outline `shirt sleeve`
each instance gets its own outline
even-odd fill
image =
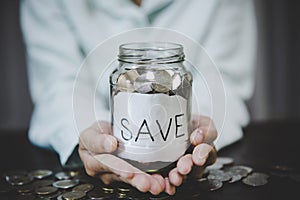
[[[78,143],[78,135],[79,131],[91,124],[93,120],[91,118],[92,114],[84,111],[85,105],[90,101],[85,98],[85,94],[92,92],[90,86],[89,77],[76,80],[76,74],[84,57],[81,51],[75,36],[72,31],[72,27],[69,23],[60,0],[43,1],[23,0],[21,6],[21,24],[27,52],[27,62],[30,91],[34,107],[29,132],[29,138],[31,142],[38,146],[52,149],[59,153],[61,163],[65,164],[73,150]],[[80,88],[77,94],[78,99],[77,106],[82,108],[81,113],[84,120],[81,124],[75,124],[73,109],[73,88],[75,80],[80,81]]]
[[[207,52],[214,62],[220,72],[222,78],[225,97],[225,101],[224,120],[219,120],[223,117],[215,116],[219,119],[213,119],[219,132],[219,135],[215,143],[217,149],[224,147],[242,138],[243,135],[242,128],[249,123],[249,117],[246,102],[251,96],[254,88],[254,74],[255,70],[257,38],[256,28],[255,11],[252,1],[246,1],[226,0],[219,2],[210,25],[212,27],[206,32],[203,45]],[[207,93],[200,97],[203,102],[201,109],[205,113],[211,113],[208,108],[210,104],[210,95]],[[219,112],[217,104],[215,111],[217,113]],[[206,87],[204,83],[200,83],[202,87]],[[220,96],[222,96],[223,91],[220,91]],[[216,115],[224,115],[222,112]],[[215,85],[211,87],[219,87]],[[217,96],[212,98],[219,98]]]

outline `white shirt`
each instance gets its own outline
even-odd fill
[[[205,47],[208,53],[214,61],[221,73],[226,91],[226,117],[222,133],[216,144],[219,149],[242,138],[242,127],[248,123],[249,119],[245,101],[251,97],[254,83],[254,69],[256,54],[256,28],[254,8],[251,0],[143,0],[141,7],[137,6],[129,0],[23,0],[21,7],[21,23],[27,50],[27,63],[31,96],[34,104],[34,108],[29,131],[29,138],[35,144],[42,147],[50,148],[58,152],[62,165],[66,162],[74,148],[78,143],[78,134],[74,124],[72,105],[72,97],[73,85],[76,73],[86,55],[99,43],[111,36],[130,29],[142,27],[162,27],[172,29],[187,35]],[[108,112],[107,102],[109,95],[98,97],[103,103],[103,114]],[[86,120],[80,127],[86,127],[93,122]],[[89,84],[84,85],[88,91]],[[83,98],[82,107],[86,103]]]

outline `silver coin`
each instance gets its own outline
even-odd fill
[[[35,188],[47,186],[51,186],[52,185],[54,181],[52,180],[36,180],[34,183],[33,181],[33,185]]]
[[[131,82],[132,83],[136,82],[135,81],[139,76],[139,74],[136,69],[133,69],[128,71],[127,70],[126,74],[128,78]]]
[[[154,82],[154,72],[152,71],[145,71],[144,73],[137,77],[133,85],[135,90],[136,91],[140,93],[144,93],[144,94],[152,91],[152,82]]]
[[[204,188],[206,190],[210,191],[214,191],[220,189],[223,185],[222,181],[213,179],[209,180],[211,179],[202,179],[198,182],[200,182],[200,187]]]
[[[20,193],[24,193],[22,194],[27,193],[32,193],[34,190],[35,189],[33,185],[31,184],[25,184],[27,185],[18,186],[16,189],[17,192]]]
[[[184,98],[188,99],[190,96],[191,89],[190,88],[192,87],[191,83],[190,79],[191,81],[191,76],[187,74],[185,75],[183,76],[185,77],[182,77],[181,85],[179,86],[178,87],[174,92],[179,95],[183,97]]]
[[[114,189],[109,187],[102,187],[103,192],[108,193],[114,193]]]
[[[53,183],[52,185],[57,188],[62,189],[67,189],[72,188],[77,185],[78,185],[79,181],[78,179],[73,179],[75,180],[60,180]]]
[[[206,167],[206,170],[209,171],[214,170],[218,170],[223,168],[223,164],[215,162],[215,163],[211,165]]]
[[[242,178],[242,176],[238,174],[233,175],[231,177],[231,181],[230,179],[229,183],[234,183],[240,181]]]
[[[232,174],[237,175],[241,175],[242,177],[246,177],[247,175],[253,171],[254,170],[250,167],[237,165],[238,166],[233,166],[227,169],[226,171]]]
[[[62,194],[62,192],[58,190],[59,191],[49,194],[50,195],[41,196],[39,197],[43,197],[42,198],[51,200],[55,199]]]
[[[50,198],[46,198],[38,196],[35,197],[31,199],[38,200],[52,200]]]
[[[249,176],[254,177],[256,177],[268,179],[269,177],[270,176],[264,173],[256,172],[253,173]]]
[[[119,192],[121,193],[117,193],[117,199],[124,199],[128,198],[126,193]]]
[[[42,187],[35,189],[35,193],[38,195],[47,195],[57,192],[58,190],[57,188],[49,186],[44,186],[46,187]]]
[[[118,77],[117,84],[117,90],[122,91],[134,91],[134,88],[133,83],[129,78],[127,74],[122,74]]]
[[[57,200],[63,200],[62,194],[60,194],[59,196],[58,194]]]
[[[173,75],[172,78],[172,90],[174,90],[178,89],[182,82],[182,80],[180,74],[177,73]]]
[[[52,175],[53,173],[51,170],[41,169],[37,170],[35,170],[29,173],[29,175],[37,179],[43,179]]]
[[[169,91],[172,87],[172,76],[165,70],[155,70],[154,73],[155,80],[153,81],[159,85],[164,86],[164,87],[169,89]]]
[[[60,180],[67,180],[73,178],[69,172],[57,172],[55,175],[56,178]]]
[[[219,163],[223,165],[227,165],[232,164],[234,160],[232,158],[228,157],[217,157],[216,162],[217,163]]]
[[[69,191],[71,192],[67,192],[62,195],[62,198],[65,200],[78,200],[84,198],[86,195],[86,193],[82,191]]]
[[[29,176],[27,176],[21,173],[22,174],[13,174],[5,175],[5,180],[10,184],[14,186],[18,186],[27,184],[32,182],[33,181],[33,177]]]
[[[74,187],[72,191],[81,191],[86,193],[92,190],[94,187],[92,184],[86,183],[84,184],[79,185],[75,187]]]
[[[126,193],[130,192],[130,188],[120,187],[117,188],[120,193]]]
[[[229,181],[231,178],[231,176],[225,173],[220,173],[222,174],[209,174],[207,177],[207,179],[212,180],[218,180],[224,182]]]
[[[171,90],[169,89],[171,88],[166,87],[166,86],[156,83],[152,83],[151,86],[154,91],[158,93],[166,93]]]
[[[175,71],[171,69],[166,69],[165,71],[172,77],[175,75]]]
[[[255,176],[249,176],[245,178],[241,181],[245,184],[248,185],[255,187],[257,186],[261,186],[267,184],[268,181],[267,180],[265,177]]]
[[[27,176],[27,174],[25,172],[21,171],[9,171],[11,172],[6,172],[4,175],[4,179],[9,183],[15,180],[19,180],[19,179]]]

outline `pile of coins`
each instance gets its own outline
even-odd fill
[[[187,178],[174,197],[163,193],[156,195],[152,195],[149,193],[143,193],[126,183],[116,182],[110,185],[106,185],[97,178],[90,177],[85,173],[83,169],[71,171],[65,171],[54,173],[50,170],[42,169],[29,172],[9,172],[4,174],[5,185],[0,183],[0,199],[19,199],[36,200],[40,199],[75,200],[89,199],[93,200],[106,199],[153,200],[174,199],[182,199],[189,198],[184,195],[189,194],[193,197],[201,196],[205,191],[210,192],[218,190],[228,183],[228,186],[240,182],[248,186],[255,187],[262,186],[268,183],[269,175],[264,173],[256,172],[251,167],[243,165],[234,165],[234,159],[227,157],[218,157],[215,164],[207,167],[204,172],[202,178],[191,180]],[[299,182],[299,173],[293,169],[286,166],[276,165],[269,170],[271,175],[279,177],[288,178],[293,180]]]
[[[147,94],[162,93],[170,95],[174,95],[177,94],[185,98],[189,98],[189,91],[188,87],[191,88],[191,80],[192,78],[190,74],[181,75],[179,72],[174,72],[174,70],[170,70],[166,69],[167,70],[157,69],[150,70],[147,68],[141,68],[137,69],[132,69],[128,71],[121,74],[120,75],[117,80],[117,91],[135,92],[143,94]]]
[[[242,180],[243,183],[250,186],[261,186],[267,184],[269,176],[265,173],[253,172],[253,169],[251,167],[242,165],[232,165],[234,161],[232,158],[226,157],[218,157],[216,161],[213,165],[206,167],[203,178],[198,179],[200,187],[210,191],[214,191],[222,188],[223,184],[226,182],[230,183],[234,183]]]
[[[0,184],[0,199],[4,198],[7,199],[32,199],[36,200],[41,199],[46,200],[50,199],[65,200],[83,200],[91,199],[89,200],[118,199],[153,199],[151,200],[166,199],[170,196],[164,193],[154,196],[148,193],[142,193],[128,184],[117,182],[110,185],[106,185],[98,179],[90,177],[82,170],[74,171],[64,171],[53,174],[52,170],[41,169],[30,172],[11,172],[5,173],[4,178],[7,184]]]

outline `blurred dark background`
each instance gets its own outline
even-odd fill
[[[298,83],[300,76],[300,16],[300,1],[294,0],[255,0],[257,11],[257,18],[259,34],[259,43],[255,92],[253,98],[248,102],[251,115],[253,121],[273,119],[274,118],[300,118],[300,83]],[[0,129],[23,129],[27,128],[29,124],[32,107],[28,89],[25,55],[25,51],[19,24],[19,0],[1,0],[0,3],[0,91]]]

